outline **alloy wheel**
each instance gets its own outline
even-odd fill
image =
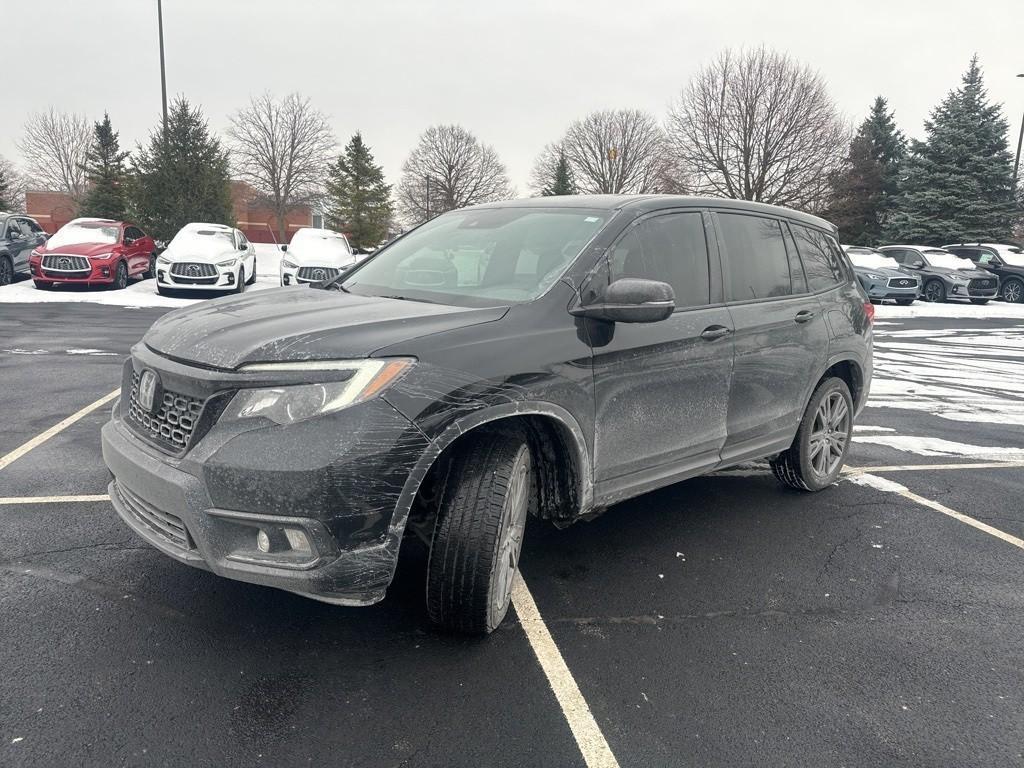
[[[492,611],[497,615],[503,614],[510,600],[513,581],[518,565],[526,525],[530,483],[530,461],[525,457],[515,464],[506,497],[507,513],[498,543],[492,598]]]
[[[1021,303],[1024,298],[1024,284],[1016,280],[1012,280],[1005,285],[1003,292],[1003,297],[1005,301],[1012,303]]]
[[[939,302],[943,299],[944,291],[940,282],[936,281],[931,281],[926,286],[924,292],[924,297],[926,301],[933,302]]]
[[[815,415],[809,439],[809,459],[814,472],[820,477],[826,477],[832,474],[842,461],[847,447],[850,429],[850,410],[842,393],[833,390],[822,400]]]
[[[7,285],[13,282],[13,269],[11,263],[5,258],[0,258],[0,285]]]

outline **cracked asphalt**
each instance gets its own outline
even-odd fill
[[[816,496],[789,492],[757,468],[691,480],[618,505],[600,518],[562,530],[530,522],[522,568],[541,614],[620,766],[1004,766],[1024,763],[1024,551],[898,494],[846,480]],[[341,609],[181,566],[136,539],[105,502],[0,503],[0,766],[580,766],[584,761],[515,614],[486,641],[435,634],[423,614],[422,556],[409,555],[384,603],[365,609]],[[122,358],[160,311],[84,304],[0,305],[1,456],[117,386]],[[109,409],[103,407],[0,470],[0,498],[104,494],[107,481],[97,435]],[[1024,467],[883,472],[884,478],[1017,537],[1024,537]],[[1019,425],[939,418],[922,409],[868,407],[859,423],[898,435],[940,438],[980,446],[1024,447]],[[888,318],[880,307],[879,342],[897,332],[971,328],[971,333],[1016,333],[1017,320]],[[925,456],[883,445],[855,443],[849,463],[855,467],[968,463],[969,457]],[[1019,363],[1009,349],[985,354]]]

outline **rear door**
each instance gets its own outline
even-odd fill
[[[23,272],[28,271],[28,261],[31,251],[34,246],[34,236],[27,224],[18,217],[10,217],[7,222],[6,238],[8,243],[8,250],[11,256],[15,272]]]
[[[16,263],[16,269],[20,271],[29,271],[29,260],[33,249],[43,246],[46,241],[45,233],[35,220],[27,218],[19,218],[21,228],[26,237],[25,247],[20,251],[20,265]]]
[[[721,244],[725,295],[735,332],[735,362],[728,404],[727,439],[721,455],[724,463],[762,456],[789,446],[804,410],[807,389],[827,358],[828,333],[818,297],[810,291],[786,221],[772,217],[731,211],[716,211],[714,220]]]
[[[714,237],[705,230],[711,224],[698,209],[654,213],[631,224],[609,250],[589,289],[600,291],[608,282],[626,277],[656,279],[673,285],[677,310],[662,322],[638,324],[585,321],[592,349],[596,402],[594,465],[599,493],[613,493],[618,489],[655,486],[717,463],[725,437],[726,408],[733,361],[732,324],[722,299],[720,270]]]

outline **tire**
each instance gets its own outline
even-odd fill
[[[443,493],[433,533],[427,569],[427,608],[430,619],[436,624],[450,630],[471,634],[488,634],[499,625],[508,611],[513,581],[517,570],[524,529],[533,491],[531,454],[527,442],[520,436],[492,433],[469,437],[450,467],[448,484]]]
[[[895,299],[896,303],[901,306],[908,306],[914,303],[915,299]]]
[[[1002,288],[1002,297],[1004,301],[1011,303],[1024,303],[1024,281],[1017,278],[1012,278],[1005,281]]]
[[[14,279],[14,272],[13,263],[10,258],[6,256],[2,256],[0,259],[0,286],[10,285]]]
[[[833,377],[820,383],[812,394],[791,447],[770,461],[771,467],[777,479],[786,485],[795,489],[814,492],[822,490],[830,485],[838,478],[849,449],[853,423],[853,403],[849,388],[843,380]],[[814,435],[824,433],[824,442],[814,439]],[[822,457],[822,450],[830,452]],[[817,451],[813,450],[819,445],[823,446]]]
[[[147,270],[141,275],[142,279],[151,279],[156,277],[156,255],[151,253]]]
[[[947,299],[947,295],[945,286],[941,280],[933,279],[926,282],[922,290],[922,299],[927,302],[944,303]]]
[[[233,292],[237,294],[241,294],[245,292],[245,287],[247,284],[245,276],[245,270],[243,266],[239,266],[239,272],[236,278],[236,285]]]
[[[970,300],[972,304],[981,305],[985,305],[989,303],[989,299],[982,299],[972,298]]]
[[[119,261],[117,265],[113,282],[109,286],[111,290],[122,290],[126,288],[128,284],[128,272],[127,267],[124,261]]]
[[[254,258],[253,267],[253,271],[251,276],[246,283],[247,285],[251,285],[255,283],[257,276],[256,263]]]
[[[52,289],[53,284],[36,280],[32,280],[36,289],[48,291]]]

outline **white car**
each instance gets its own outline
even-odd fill
[[[157,293],[164,294],[171,290],[196,290],[242,292],[256,280],[256,263],[255,250],[241,231],[223,224],[189,223],[179,231],[156,261]]]
[[[353,251],[346,237],[342,234],[331,230],[312,228],[302,228],[293,235],[290,244],[281,246],[283,253],[280,266],[280,280],[282,286],[312,283],[334,278],[342,271],[356,263],[360,258]]]

